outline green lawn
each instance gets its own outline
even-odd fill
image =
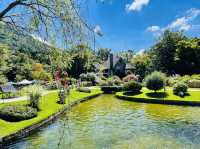
[[[197,102],[198,100],[200,103],[200,90],[195,90],[189,89],[188,94],[189,95],[187,95],[183,98],[173,94],[173,92],[171,88],[168,88],[165,95],[163,92],[163,90],[159,91],[156,93],[153,92],[155,91],[151,91],[145,88],[143,88],[141,92],[141,94],[134,95],[128,96],[131,97],[135,98],[152,99],[156,99],[154,100],[159,99],[168,100],[185,101],[193,101]],[[122,94],[124,93],[120,92],[118,93],[117,94],[117,95],[122,96],[124,95]]]
[[[26,127],[39,122],[47,118],[53,114],[57,112],[66,106],[69,102],[68,101],[65,105],[61,105],[56,103],[58,98],[56,92],[52,92],[42,97],[42,98],[40,101],[40,109],[42,109],[38,112],[38,116],[37,117],[32,119],[19,122],[8,122],[1,119],[0,120],[0,137],[3,137],[16,132]],[[80,92],[73,90],[71,92],[71,96],[70,94],[69,101],[72,102],[78,100],[85,97],[91,96],[96,94],[101,93],[100,89],[92,89],[92,92],[90,93],[86,93]],[[29,102],[27,101],[23,101],[19,102],[14,102],[6,104],[0,104],[0,108],[7,105],[13,105],[26,104]]]

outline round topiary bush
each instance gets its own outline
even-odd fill
[[[164,88],[165,84],[165,75],[166,74],[156,71],[152,73],[145,78],[145,83],[147,88],[151,90],[154,90],[156,92],[158,90],[160,90]]]
[[[183,96],[187,93],[188,87],[185,83],[178,83],[174,85],[173,89],[173,93],[176,95]]]
[[[27,120],[33,118],[37,116],[37,109],[32,108],[27,106],[17,105],[19,106],[6,106],[0,109],[0,118],[1,118],[7,121],[14,122],[25,120]]]
[[[134,81],[130,81],[132,82],[125,83],[124,86],[124,91],[138,92],[141,92],[139,91],[143,88],[142,87],[141,83]]]

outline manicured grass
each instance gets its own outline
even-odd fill
[[[183,98],[173,94],[173,92],[171,88],[167,88],[166,93],[165,95],[163,92],[163,90],[159,91],[156,93],[153,92],[155,91],[151,91],[145,88],[143,88],[140,94],[132,95],[127,97],[131,97],[141,99],[139,98],[144,99],[148,99],[146,100],[150,99],[161,100],[159,99],[163,100],[167,100],[184,101],[189,101],[200,102],[200,90],[195,90],[189,89],[188,93],[189,94],[184,97]],[[122,92],[120,92],[118,93],[116,94],[120,96],[125,96]]]
[[[57,104],[58,97],[56,92],[53,92],[46,95],[42,97],[42,98],[40,101],[40,109],[42,109],[38,112],[38,116],[37,117],[32,119],[19,122],[8,122],[1,119],[0,120],[0,137],[3,137],[16,132],[24,128],[37,123],[47,118],[53,114],[57,113],[58,111],[62,109],[70,102],[71,102],[82,99],[82,98],[94,95],[100,93],[101,93],[100,89],[93,89],[92,88],[91,93],[85,93],[72,90],[69,98],[69,102],[67,100],[65,105],[63,105]],[[28,101],[22,101],[20,102],[15,102],[3,104],[0,104],[0,108],[7,105],[21,105],[28,104]]]

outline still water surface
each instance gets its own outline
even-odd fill
[[[71,112],[62,116],[53,123],[40,129],[38,132],[7,147],[10,149],[54,149],[58,148],[63,149],[158,149],[200,149],[200,107],[187,107],[163,105],[149,104],[137,103],[126,101],[116,99],[113,95],[104,95],[80,104],[72,108]]]

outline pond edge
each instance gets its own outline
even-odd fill
[[[200,106],[200,102],[196,101],[191,101],[175,100],[167,100],[161,99],[157,98],[159,99],[147,98],[134,98],[136,97],[121,95],[117,94],[115,95],[118,99],[131,101],[136,102],[144,103],[157,104],[170,105],[185,106]]]
[[[9,144],[20,139],[28,136],[32,134],[38,130],[40,128],[46,124],[53,122],[55,120],[61,115],[65,112],[69,110],[70,110],[70,108],[82,102],[92,99],[101,95],[103,93],[98,93],[96,94],[90,95],[86,97],[80,99],[73,102],[68,105],[67,105],[56,113],[55,113],[47,118],[35,124],[31,125],[16,132],[12,134],[5,136],[1,138],[0,139],[0,148],[2,148],[6,145],[10,145]]]

